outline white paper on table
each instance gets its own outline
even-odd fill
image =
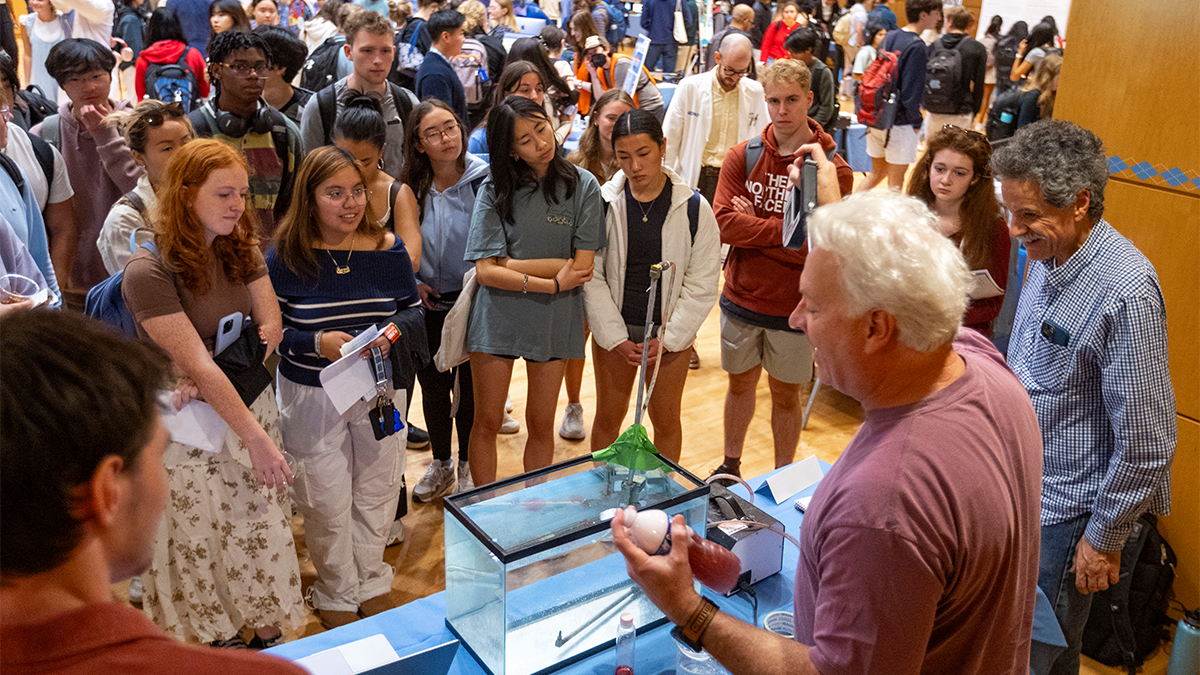
[[[353,352],[357,352],[380,336],[380,332],[377,327],[371,326],[340,347],[340,354],[344,357]]]
[[[988,270],[985,269],[981,270],[975,270],[971,272],[974,284],[968,296],[973,300],[978,300],[1002,296],[1005,292],[998,285]]]
[[[339,414],[343,414],[358,400],[375,391],[375,379],[370,362],[362,358],[357,349],[356,350],[323,369],[319,377],[322,387]]]
[[[211,453],[221,453],[231,428],[210,405],[202,401],[193,400],[177,412],[172,401],[174,391],[162,391],[159,398],[163,406],[162,421],[169,433],[172,441],[188,445]]]
[[[821,480],[824,472],[816,456],[811,456],[771,476],[757,491],[768,493],[777,505]]]
[[[313,675],[350,675],[364,672],[399,660],[399,656],[384,635],[379,634],[358,640],[296,660],[296,663]]]

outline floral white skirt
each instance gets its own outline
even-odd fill
[[[245,445],[231,432],[220,454],[173,442],[167,447],[164,458],[171,498],[160,524],[151,566],[142,576],[144,613],[167,633],[180,640],[205,643],[235,637],[241,628],[279,625],[285,629],[297,627],[305,620],[298,561],[291,529],[289,496],[257,485]],[[250,407],[250,411],[282,450],[278,422],[279,413],[273,389],[269,388]]]

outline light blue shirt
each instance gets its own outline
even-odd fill
[[[456,184],[440,193],[434,185],[424,200],[424,212],[420,227],[422,242],[421,264],[417,276],[420,282],[426,284],[439,293],[461,291],[464,274],[474,267],[474,263],[463,260],[477,191],[471,186],[487,175],[490,167],[482,160],[469,152],[466,156],[466,168],[463,175]]]
[[[1144,512],[1167,514],[1170,504],[1170,467],[1176,446],[1176,404],[1168,365],[1166,312],[1156,272],[1144,255],[1102,219],[1093,228],[1082,247],[1057,267],[1053,259],[1031,262],[1019,301],[1008,352],[1008,363],[1026,388],[1037,414],[1044,445],[1041,523],[1049,526],[1091,513],[1085,533],[1090,545],[1102,551],[1121,550],[1136,519]]]
[[[15,234],[25,246],[45,279],[49,289],[57,299],[53,306],[58,307],[61,303],[61,293],[49,255],[47,234],[41,212],[36,203],[32,188],[26,178],[24,195],[17,187],[6,172],[0,169],[0,214],[7,220]]]

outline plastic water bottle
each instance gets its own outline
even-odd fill
[[[1200,610],[1194,610],[1186,613],[1184,618],[1180,620],[1175,635],[1167,671],[1167,675],[1193,675],[1200,672]]]
[[[616,664],[615,675],[634,675],[635,644],[636,634],[632,613],[628,612],[621,614],[616,641]]]
[[[705,650],[696,652],[681,643],[677,643],[678,649],[676,675],[730,675],[728,671]]]

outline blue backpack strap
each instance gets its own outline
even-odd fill
[[[693,189],[693,194],[689,197],[687,205],[687,212],[691,241],[693,245],[698,231],[698,224],[700,204],[702,197],[698,190]]]

